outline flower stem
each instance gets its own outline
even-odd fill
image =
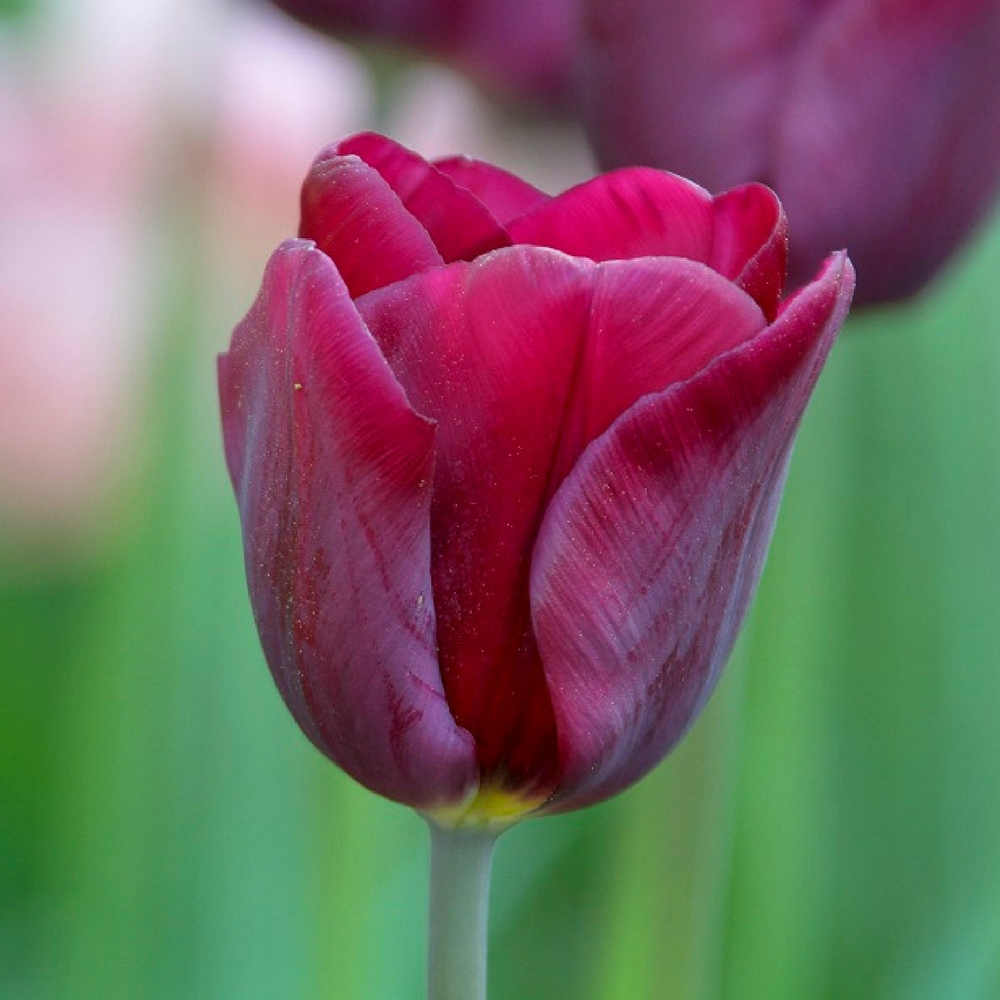
[[[475,827],[451,828],[439,826],[431,821],[431,865],[428,972],[428,1000],[485,1000],[487,991],[488,910],[491,861],[497,832]]]

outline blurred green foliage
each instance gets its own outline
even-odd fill
[[[33,12],[34,5],[31,0],[0,0],[0,20],[5,20],[9,19],[15,21],[24,18]]]
[[[493,904],[491,994],[496,1000],[519,997],[588,1000],[993,1000],[1000,997],[1000,530],[1000,311],[996,307],[1000,228],[994,226],[932,293],[905,307],[859,316],[837,347],[803,426],[768,568],[747,629],[715,699],[682,747],[649,778],[617,800],[580,814],[525,823],[498,845]],[[13,564],[0,573],[3,695],[0,704],[0,996],[14,1000],[230,1000],[408,998],[421,995],[428,839],[418,818],[357,788],[309,747],[279,702],[261,657],[245,592],[236,512],[223,466],[214,392],[214,355],[226,332],[199,333],[199,286],[193,269],[178,275],[164,334],[142,477],[104,554],[70,570],[28,573]]]

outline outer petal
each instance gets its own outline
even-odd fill
[[[797,296],[772,327],[726,355],[687,382],[639,402],[586,451],[549,506],[533,556],[531,598],[534,625],[557,721],[562,774],[554,808],[575,808],[609,796],[644,775],[682,735],[706,699],[729,652],[757,582],[772,529],[793,437],[810,391],[846,313],[853,287],[853,270],[843,256],[832,259],[820,279]]]
[[[302,188],[300,236],[313,241],[336,265],[352,296],[357,296],[444,263],[427,231],[404,207],[398,196],[376,170],[357,157],[339,155],[334,147],[328,147],[314,162]]]
[[[510,245],[511,241],[503,227],[480,200],[416,153],[385,137],[374,133],[361,133],[340,142],[336,148],[341,155],[355,155],[378,171],[399,197],[407,209],[426,230],[445,261],[470,260],[490,250]]]
[[[435,617],[430,576],[429,508],[433,465],[434,427],[413,411],[354,308],[347,289],[327,257],[305,242],[288,242],[271,258],[257,302],[235,332],[230,352],[220,358],[220,386],[227,457],[241,513],[250,594],[264,650],[280,692],[305,733],[326,754],[368,788],[417,808],[459,802],[477,785],[472,739],[455,724],[444,698],[435,653]]]
[[[433,566],[441,666],[449,702],[460,724],[473,733],[487,775],[503,768],[519,782],[550,784],[555,756],[555,727],[530,622],[528,582],[531,555],[543,510],[588,443],[642,396],[693,375],[717,355],[754,336],[766,325],[759,309],[748,296],[704,265],[676,257],[596,264],[542,248],[519,247],[491,254],[470,265],[452,265],[368,295],[357,304],[415,407],[438,420],[438,469],[432,509]]]
[[[551,197],[513,174],[486,162],[466,156],[455,156],[435,160],[433,165],[458,185],[469,191],[483,203],[494,217],[503,225],[547,202]]]

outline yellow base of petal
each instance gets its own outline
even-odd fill
[[[481,787],[469,798],[459,804],[424,811],[424,815],[432,822],[440,826],[454,828],[469,827],[501,831],[519,821],[538,808],[547,800],[544,796],[526,796],[500,787]]]

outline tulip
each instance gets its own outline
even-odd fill
[[[838,0],[808,4],[790,0],[693,0],[668,3],[661,0],[582,0],[584,42],[581,59],[590,132],[605,166],[646,162],[679,171],[714,189],[754,179],[772,185],[783,201],[795,239],[790,261],[792,282],[807,280],[829,246],[846,246],[859,270],[858,301],[873,302],[909,296],[933,276],[993,203],[1000,180],[1000,6],[999,0]]]
[[[713,198],[688,180],[643,167],[611,172],[552,198],[498,168],[462,157],[430,163],[381,136],[359,135],[323,150],[304,183],[300,237],[280,246],[267,265],[261,291],[219,365],[226,456],[240,511],[250,594],[260,638],[277,686],[299,725],[320,750],[365,786],[453,826],[502,824],[530,811],[562,811],[602,800],[641,778],[677,742],[704,704],[731,648],[761,572],[796,426],[849,305],[854,273],[844,253],[831,255],[812,284],[781,301],[786,222],[774,193],[755,183]]]
[[[715,197],[677,176],[641,167],[611,173],[551,198],[511,174],[466,157],[429,162],[384,137],[361,134],[322,151],[303,186],[300,238],[283,243],[268,263],[260,293],[218,365],[226,455],[240,510],[251,601],[267,662],[287,706],[314,744],[364,786],[422,811],[430,819],[432,852],[428,995],[431,1000],[485,1000],[489,865],[496,833],[526,814],[577,808],[615,794],[654,766],[692,723],[719,675],[759,578],[798,421],[849,305],[854,273],[844,253],[829,257],[813,283],[782,301],[786,219],[772,191],[754,184]]]

